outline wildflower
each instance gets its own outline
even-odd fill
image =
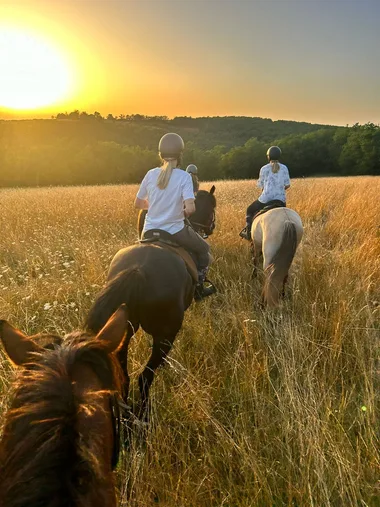
[[[49,303],[45,303],[44,308],[43,306],[44,311],[45,309],[46,311],[51,309],[52,307],[53,306]]]
[[[362,411],[365,412],[367,411],[367,408],[364,404],[361,408]]]

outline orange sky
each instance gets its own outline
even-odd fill
[[[373,121],[380,122],[380,102],[378,98],[380,79],[376,56],[380,42],[376,21],[380,13],[380,2],[369,0],[344,2],[345,10],[340,0],[304,2],[289,0],[246,1],[236,0],[56,0],[48,2],[44,0],[3,0],[0,9],[0,31],[6,27],[36,35],[53,47],[66,63],[73,80],[66,96],[56,100],[50,106],[16,113],[20,116],[40,117],[74,109],[116,114],[183,115],[199,116],[212,115],[242,115],[338,124]],[[0,118],[9,115],[2,107],[0,94]]]

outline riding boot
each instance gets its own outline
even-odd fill
[[[252,220],[252,216],[248,215],[246,217],[246,226],[239,234],[240,237],[249,241],[251,240],[251,234]]]
[[[208,268],[203,269],[205,270],[198,271],[198,283],[195,288],[194,299],[196,301],[200,301],[206,297],[216,293],[216,289],[214,285],[206,278]],[[205,286],[205,282],[209,282],[207,286]]]

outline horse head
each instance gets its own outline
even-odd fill
[[[84,505],[116,507],[116,496],[112,472],[118,461],[120,420],[117,401],[121,388],[123,376],[119,365],[113,353],[122,343],[127,331],[127,319],[125,307],[120,307],[96,336],[80,332],[71,333],[64,338],[54,335],[36,335],[30,338],[4,320],[0,322],[0,340],[9,359],[20,369],[10,409],[6,415],[4,428],[0,444],[0,505],[25,505],[86,506]],[[48,346],[41,346],[42,341],[48,342]]]
[[[209,191],[202,190],[198,191],[195,202],[196,211],[189,219],[194,229],[198,232],[202,231],[208,236],[212,234],[215,228],[215,217],[216,199],[214,194],[215,192],[215,185],[213,185]]]

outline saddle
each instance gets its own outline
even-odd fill
[[[194,282],[198,284],[198,272],[196,264],[190,253],[182,247],[175,242],[171,234],[165,231],[157,229],[151,229],[153,230],[145,231],[143,239],[138,240],[142,244],[152,244],[161,248],[169,250],[175,253],[180,256],[185,263],[188,272],[191,276]]]
[[[259,216],[263,214],[272,209],[283,207],[286,207],[286,205],[283,201],[279,200],[273,200],[266,203],[265,207],[256,213],[253,217],[252,221],[256,219]]]

